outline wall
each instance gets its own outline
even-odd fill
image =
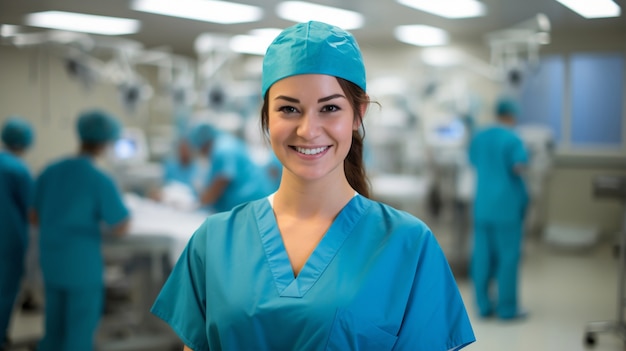
[[[75,151],[77,146],[73,127],[76,114],[82,109],[96,106],[105,108],[120,117],[125,124],[145,127],[150,124],[160,124],[169,122],[169,107],[160,97],[150,102],[135,114],[129,113],[122,108],[116,88],[111,85],[97,84],[89,90],[68,76],[58,53],[46,48],[17,49],[9,46],[0,46],[0,122],[10,114],[19,114],[31,120],[35,126],[37,135],[36,144],[26,157],[26,161],[36,174],[44,165],[52,159]],[[556,162],[547,191],[548,221],[597,226],[605,233],[617,232],[621,225],[624,205],[616,201],[593,199],[591,195],[591,180],[595,174],[613,173],[626,174],[623,156],[606,163],[594,163],[595,156],[578,156],[576,164]],[[418,50],[408,46],[404,49],[392,51],[383,49],[363,48],[370,79],[387,75],[397,75],[413,79],[417,84],[421,78],[442,73],[419,64]],[[467,86],[473,91],[479,92],[484,98],[483,105],[484,109],[479,117],[480,122],[485,123],[491,120],[489,105],[497,92],[497,85],[472,71],[460,68],[456,73],[466,75]],[[581,48],[624,50],[625,42],[618,37],[601,45],[577,46],[574,40],[563,40],[562,51],[575,51]],[[559,52],[559,44],[555,42],[547,52]],[[156,81],[154,72],[146,72],[151,81]],[[474,45],[471,49],[480,54],[481,45]],[[482,60],[488,54],[482,51]],[[594,39],[590,39],[585,43],[591,43]]]
[[[158,99],[140,108],[134,113],[124,110],[118,90],[111,84],[97,83],[88,88],[68,75],[59,51],[47,47],[19,49],[8,46],[0,46],[0,121],[13,114],[19,115],[32,122],[36,133],[35,145],[26,155],[25,159],[35,173],[50,160],[76,151],[78,146],[74,126],[76,117],[81,110],[95,107],[104,109],[119,117],[123,124],[129,126],[144,126],[154,121],[164,121],[166,109],[161,108]],[[141,73],[150,77],[150,71]]]

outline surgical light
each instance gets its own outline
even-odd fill
[[[486,14],[486,8],[483,3],[476,0],[397,0],[398,3],[412,8],[439,16],[449,18],[465,18],[482,16]]]
[[[321,21],[341,28],[347,30],[356,29],[362,27],[364,22],[364,16],[358,12],[326,6],[300,1],[286,1],[279,4],[276,8],[276,12],[278,16],[284,19],[296,22]]]
[[[438,46],[447,44],[449,41],[449,37],[447,32],[439,28],[425,25],[402,25],[404,26],[399,26],[394,29],[394,35],[397,40],[413,45],[420,46]]]
[[[256,6],[242,4],[233,2],[210,0],[133,0],[130,7],[134,10],[169,16],[178,17],[202,21],[224,24],[229,24],[259,21],[263,15],[263,10]]]
[[[59,11],[45,11],[43,12],[33,13],[26,15],[25,22],[31,26],[48,28],[87,33],[106,35],[122,35],[135,33],[139,31],[141,24],[139,20],[76,13]]]
[[[611,0],[555,0],[573,11],[586,18],[596,18],[615,17],[619,17],[621,13],[621,9],[618,4]]]

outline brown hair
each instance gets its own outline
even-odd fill
[[[365,131],[363,125],[363,118],[361,106],[371,103],[365,91],[355,84],[342,78],[336,77],[337,81],[345,94],[354,112],[354,118],[359,120],[360,129],[352,132],[352,141],[350,149],[344,161],[344,171],[349,184],[354,189],[363,196],[369,198],[370,196],[370,185],[366,173],[363,160],[363,154]],[[261,127],[266,137],[269,133],[269,113],[268,94],[266,93],[261,111]]]

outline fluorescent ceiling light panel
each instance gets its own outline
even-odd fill
[[[106,35],[119,35],[130,34],[138,32],[140,28],[141,22],[134,19],[119,18],[93,15],[58,11],[45,11],[26,15],[25,20],[27,24],[31,26],[48,28],[78,32]]]
[[[573,11],[586,18],[596,18],[619,17],[621,13],[621,8],[613,0],[556,0]]]
[[[449,37],[447,32],[439,28],[425,25],[402,25],[404,26],[399,26],[394,29],[394,37],[400,41],[417,46],[438,46],[447,44],[449,41]]]
[[[362,14],[352,11],[300,1],[286,1],[279,4],[276,9],[278,16],[284,19],[296,22],[320,21],[337,26],[346,30],[356,29],[362,27],[364,22],[364,18]]]
[[[462,62],[463,56],[462,52],[454,48],[448,47],[430,47],[422,50],[421,55],[423,62],[427,64],[432,66],[443,67],[448,67],[458,65]]]
[[[398,3],[412,8],[439,16],[449,18],[465,18],[482,16],[486,14],[486,8],[483,3],[476,0],[397,0]]]
[[[265,28],[261,29],[256,29],[249,32],[249,35],[239,35],[232,37],[229,43],[230,49],[234,52],[257,55],[265,55],[267,49],[274,39],[280,34],[281,30],[276,28]]]
[[[4,24],[0,24],[0,37],[10,37],[15,35],[18,34],[19,30],[19,26]]]
[[[216,23],[225,24],[252,22],[260,20],[263,16],[263,10],[259,7],[232,2],[209,0],[132,0],[131,7],[133,10],[163,15]]]

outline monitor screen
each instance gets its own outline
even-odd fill
[[[122,159],[128,159],[134,157],[137,153],[138,146],[136,141],[131,138],[123,138],[116,141],[114,145],[114,153],[117,158]]]
[[[114,144],[112,148],[112,157],[115,162],[147,162],[149,157],[148,152],[148,148],[144,132],[142,130],[135,128],[124,128],[119,139]]]

